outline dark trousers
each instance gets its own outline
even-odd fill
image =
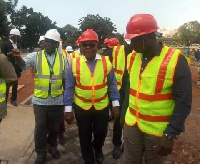
[[[139,129],[137,125],[131,126],[133,127],[127,126],[125,123],[124,128],[124,164],[142,164],[142,158],[144,155],[145,163],[146,164],[163,164],[163,158],[162,156],[158,154],[158,147],[160,139],[160,137],[158,137],[144,133]]]
[[[58,133],[58,136],[63,136],[63,135],[65,131],[65,125],[64,116],[61,120]]]
[[[63,106],[61,105],[51,105],[53,106],[37,105],[35,104],[33,105],[35,117],[35,137],[34,135],[35,143],[35,150],[37,153],[38,154],[46,154],[47,150],[47,144],[51,147],[57,147],[57,134],[59,129],[60,123],[64,113],[63,112]],[[47,120],[49,123],[49,127],[47,127]],[[48,131],[48,135],[47,137],[47,133]]]
[[[61,119],[60,126],[59,127],[58,136],[61,136],[62,137],[65,131],[65,127],[64,114],[63,117]],[[47,127],[49,130],[49,123],[47,120]],[[47,133],[48,133],[48,132],[47,131]]]
[[[117,146],[121,146],[122,142],[122,128],[120,123],[120,119],[122,108],[123,103],[125,96],[125,90],[120,90],[120,102],[119,113],[119,117],[114,121],[113,132],[113,140],[112,140],[114,145]]]
[[[11,85],[12,89],[11,101],[16,101],[17,100],[17,96],[18,82],[18,78],[17,80],[12,86]],[[8,97],[10,86],[7,86],[6,93],[6,103],[8,101]]]
[[[76,104],[75,106],[75,114],[78,126],[80,143],[81,148],[82,156],[85,162],[85,164],[93,164],[95,163],[94,154],[94,150],[101,150],[103,145],[104,145],[104,142],[107,135],[108,122],[109,118],[109,109],[107,106],[105,109],[101,110],[95,110],[93,106],[90,110],[84,110],[79,107]],[[93,137],[93,141],[92,139]]]

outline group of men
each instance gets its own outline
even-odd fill
[[[59,159],[60,155],[57,145],[57,136],[61,121],[64,117],[68,124],[72,123],[75,113],[79,135],[81,151],[85,164],[103,163],[104,157],[102,149],[107,133],[109,117],[109,108],[114,119],[113,138],[114,149],[113,150],[113,158],[117,159],[120,156],[122,147],[122,127],[123,129],[124,155],[123,160],[124,164],[141,164],[143,156],[146,164],[163,164],[163,157],[171,153],[174,141],[180,133],[184,131],[184,123],[186,118],[189,114],[191,107],[191,73],[188,65],[190,60],[182,54],[182,51],[158,44],[156,37],[159,36],[157,23],[153,16],[149,14],[137,14],[132,16],[127,25],[127,33],[125,37],[126,42],[122,45],[113,38],[105,40],[104,44],[110,48],[107,54],[97,54],[99,39],[97,33],[91,29],[87,29],[77,40],[80,49],[79,53],[75,52],[70,57],[70,62],[66,61],[66,56],[59,52],[58,48],[60,40],[60,35],[56,29],[50,29],[44,36],[44,49],[37,52],[29,53],[26,57],[22,58],[18,49],[13,49],[11,54],[14,58],[16,63],[23,70],[33,67],[35,86],[32,100],[35,118],[35,150],[37,154],[35,164],[41,164],[45,163],[46,155],[48,151],[54,159]],[[0,73],[0,77],[4,85],[6,80]],[[5,90],[0,90],[0,94],[4,94]]]

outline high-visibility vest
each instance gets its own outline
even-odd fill
[[[180,50],[170,48],[166,46],[162,50],[160,56],[156,56],[148,63],[146,67],[140,75],[142,54],[134,52],[127,59],[128,66],[127,66],[130,78],[129,101],[129,106],[126,113],[125,121],[128,126],[133,126],[137,124],[140,130],[145,133],[156,136],[162,136],[165,129],[166,129],[168,122],[172,115],[174,109],[175,103],[172,92],[173,79],[176,65],[178,60],[179,55],[182,55]]]
[[[4,102],[6,98],[6,85],[5,81],[1,78],[0,79],[0,103]]]
[[[47,98],[49,95],[50,93],[51,97],[55,97],[60,96],[63,92],[63,87],[62,80],[65,67],[65,61],[63,55],[57,52],[56,51],[56,55],[52,70],[53,71],[50,71],[50,67],[48,63],[48,61],[45,55],[45,51],[44,50],[37,52],[37,62],[36,66],[37,72],[35,73],[34,82],[35,80],[34,96],[36,97],[43,98]]]
[[[75,92],[74,99],[75,104],[79,106],[83,109],[85,110],[89,110],[93,105],[96,110],[101,110],[108,106],[109,104],[108,91],[107,80],[107,76],[110,71],[111,71],[112,67],[112,66],[108,58],[105,58],[105,56],[101,56],[102,60],[101,59],[97,59],[95,69],[93,75],[92,74],[89,67],[88,66],[87,62],[85,60],[84,56],[79,56],[81,57],[75,58],[72,62],[72,73],[76,80]]]
[[[69,57],[68,56],[68,53],[63,49],[62,48],[62,53],[65,58]]]
[[[73,52],[69,54],[71,61],[75,58],[79,57],[81,55],[76,51]]]
[[[62,53],[67,62],[67,63],[69,67],[69,62],[68,59],[69,61],[69,56],[67,52],[63,49],[62,48]]]
[[[124,72],[126,63],[126,59],[124,58],[126,58],[125,54],[124,45],[118,45],[120,46],[115,46],[113,49],[112,55],[113,57],[112,65],[113,65],[115,75],[117,82],[117,88],[119,91],[122,85],[122,79]]]

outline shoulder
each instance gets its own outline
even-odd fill
[[[12,65],[8,57],[7,58],[4,54],[0,54],[0,67],[3,68],[7,69],[8,67],[8,70],[11,65],[12,67]]]
[[[0,54],[0,63],[3,64],[5,62],[9,62],[9,58],[3,54]]]
[[[1,44],[4,45],[11,45],[13,44],[9,41],[11,40],[6,40],[8,41],[5,41]]]

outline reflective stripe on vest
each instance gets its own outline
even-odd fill
[[[122,85],[122,79],[124,72],[126,59],[125,61],[125,58],[124,45],[120,45],[122,46],[115,46],[113,49],[112,56],[113,54],[113,60],[112,64],[114,69],[115,76],[117,81],[117,87],[119,91]]]
[[[69,54],[71,61],[75,58],[79,57],[81,55],[76,51],[73,52]]]
[[[130,82],[129,99],[129,106],[126,113],[125,120],[126,124],[130,126],[137,124],[141,131],[145,133],[157,136],[162,136],[165,129],[166,129],[169,118],[170,119],[173,112],[175,103],[173,98],[172,91],[173,78],[175,69],[178,59],[179,55],[182,55],[180,50],[170,48],[165,46],[162,50],[160,56],[155,56],[147,65],[141,74],[140,74],[142,54],[136,54],[131,56],[127,59],[128,63],[127,67],[129,67]],[[129,60],[132,58],[134,60]]]
[[[4,80],[2,79],[0,79],[0,103],[4,102],[6,98],[6,84]]]
[[[41,51],[37,53],[37,71],[35,74],[35,81],[34,96],[36,97],[43,98],[47,98],[49,95],[50,93],[51,97],[55,97],[60,96],[63,92],[63,87],[62,80],[65,67],[65,61],[63,55],[58,53],[58,51],[55,57],[55,61],[53,67],[53,75],[50,75],[50,70],[47,59],[46,58],[44,50]],[[54,83],[50,83],[50,79],[54,80]]]
[[[64,49],[63,49],[62,48],[62,52],[63,56],[67,59],[66,60],[69,67],[68,54]]]
[[[107,93],[108,86],[107,85],[107,76],[110,71],[111,71],[112,67],[112,66],[108,58],[106,58],[103,56],[101,56],[102,60],[100,59],[97,60],[93,76],[86,62],[84,57],[80,55],[80,57],[74,59],[72,63],[72,68],[73,76],[75,77],[76,81],[75,91],[74,100],[75,104],[79,106],[83,109],[85,110],[89,110],[93,105],[96,110],[101,110],[108,106],[109,102],[108,96]]]

